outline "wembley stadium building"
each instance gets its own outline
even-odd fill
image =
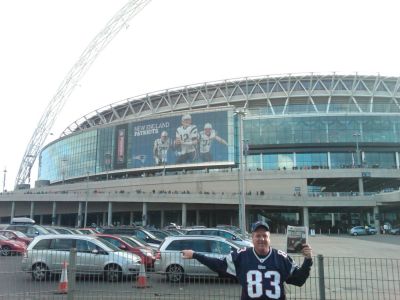
[[[0,222],[4,223],[14,216],[32,216],[38,223],[78,226],[89,224],[141,224],[161,227],[171,222],[185,226],[194,225],[214,226],[220,224],[239,225],[239,205],[245,205],[246,224],[262,219],[270,222],[273,231],[280,231],[288,225],[304,224],[322,232],[342,232],[355,225],[373,224],[378,228],[386,222],[394,225],[400,223],[400,160],[400,78],[383,76],[299,74],[293,75],[250,77],[225,80],[175,88],[127,99],[99,109],[72,123],[63,133],[60,138],[45,146],[40,153],[38,179],[33,187],[2,194],[0,198]]]

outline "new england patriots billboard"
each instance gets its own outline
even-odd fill
[[[220,162],[233,162],[234,159],[232,111],[223,111],[191,113],[184,112],[179,115],[156,119],[139,121],[130,123],[124,126],[119,126],[115,127],[114,168],[137,168],[183,164],[190,164]]]

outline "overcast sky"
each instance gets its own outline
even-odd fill
[[[72,94],[57,119],[47,143],[59,135],[73,121],[102,106],[134,96],[163,89],[197,83],[232,78],[273,74],[308,72],[329,73],[333,72],[392,75],[400,76],[399,1],[361,1],[281,0],[277,1],[259,0],[153,0],[118,34],[98,57]],[[61,82],[91,41],[105,26],[118,10],[126,4],[128,0],[0,0],[0,106],[2,114],[0,120],[1,145],[0,150],[1,189],[3,185],[3,169],[7,168],[6,189],[12,190],[22,157],[37,125],[47,105],[55,94]],[[37,172],[32,175],[32,184],[36,180]]]

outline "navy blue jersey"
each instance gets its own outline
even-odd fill
[[[237,278],[242,287],[242,300],[255,299],[286,299],[283,286],[284,282],[299,286],[303,285],[309,275],[310,268],[312,264],[312,259],[305,259],[301,269],[285,252],[271,248],[267,256],[262,258],[257,255],[253,248],[246,248],[230,254],[222,259],[212,258],[196,253],[194,254],[194,258],[208,267],[212,270],[218,273],[227,273]]]

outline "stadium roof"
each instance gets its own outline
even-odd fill
[[[379,113],[400,113],[400,78],[377,75],[344,75],[335,73],[326,75],[313,73],[305,74],[291,74],[238,78],[204,83],[168,89],[130,98],[99,108],[75,121],[64,130],[61,136],[65,136],[75,132],[116,122],[179,111],[232,106],[249,108],[250,115],[270,115],[281,116],[293,114],[319,114],[346,113],[362,114]]]

